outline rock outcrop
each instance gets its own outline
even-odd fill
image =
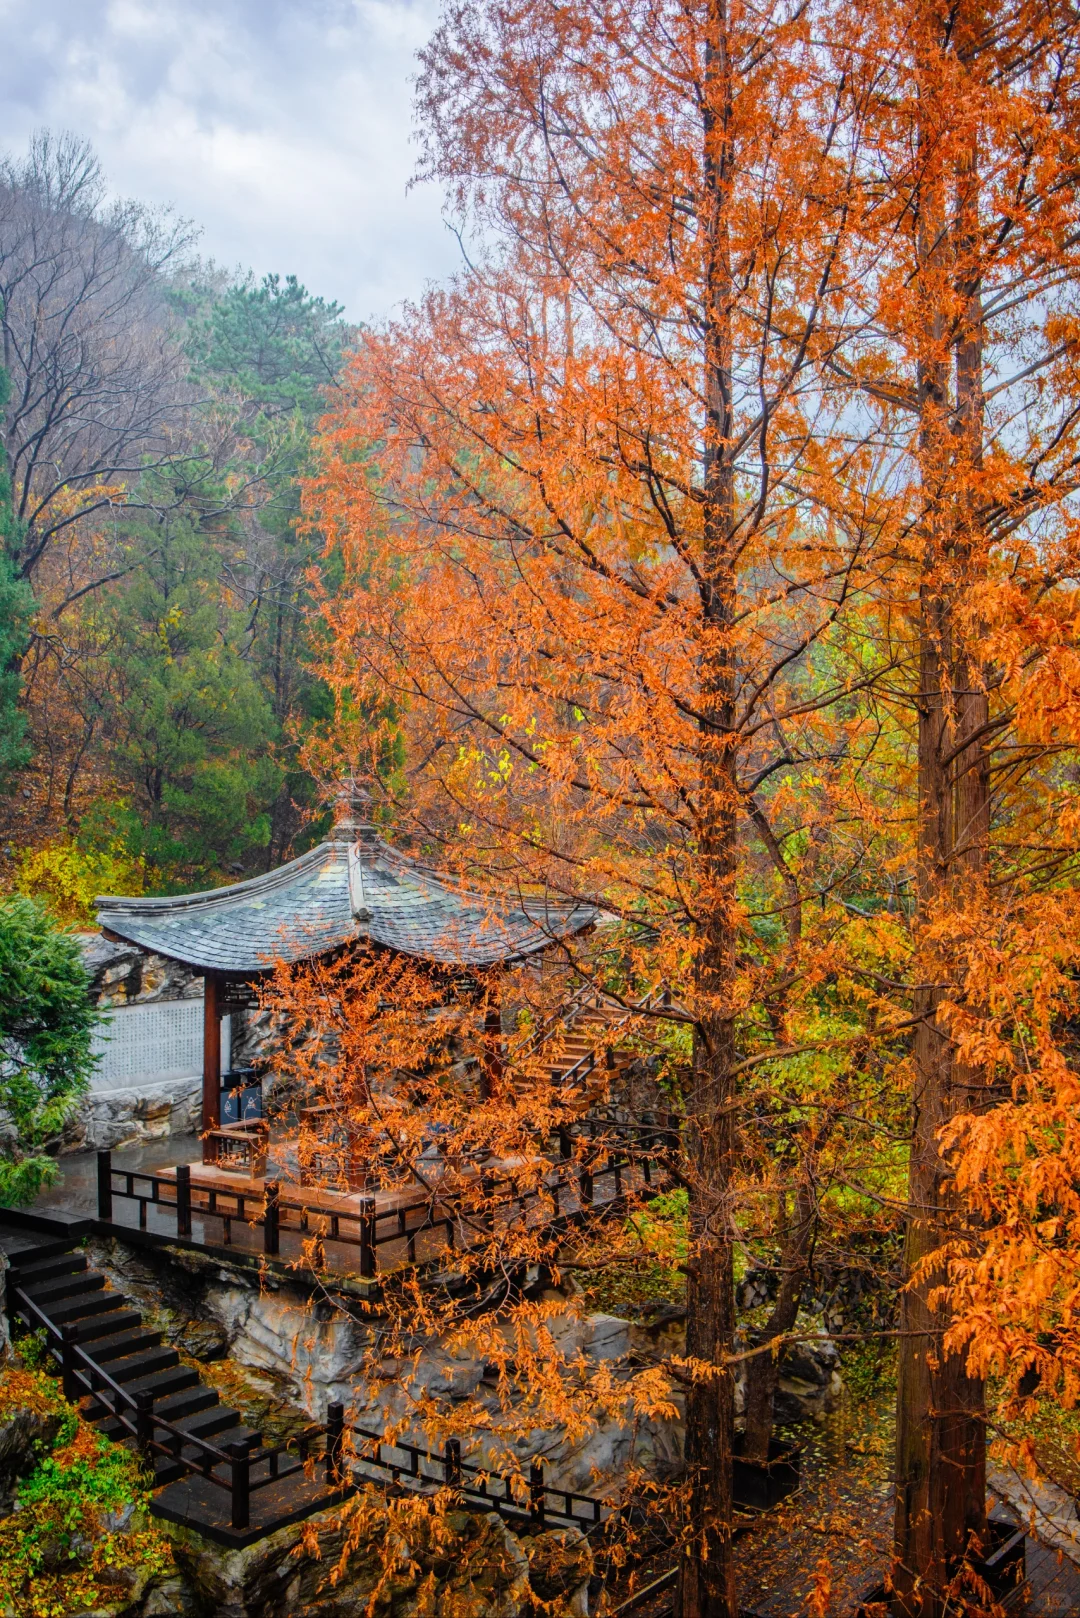
[[[91,1092],[82,1099],[78,1110],[65,1128],[62,1150],[74,1152],[137,1146],[175,1135],[190,1135],[194,1141],[201,1126],[201,1079],[178,1078],[140,1087]]]
[[[169,1527],[173,1552],[198,1613],[215,1618],[363,1618],[374,1595],[374,1618],[519,1618],[530,1605],[529,1560],[524,1548],[496,1515],[454,1512],[442,1517],[410,1518],[408,1537],[397,1539],[389,1510],[368,1499],[359,1513],[353,1501],[281,1530],[243,1550],[222,1550],[186,1528]]]

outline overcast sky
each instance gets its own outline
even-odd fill
[[[441,222],[439,194],[429,186],[405,193],[416,155],[410,139],[413,58],[438,16],[438,0],[0,0],[0,149],[20,152],[36,127],[67,128],[93,141],[115,192],[151,203],[172,203],[204,228],[200,251],[225,265],[298,274],[310,290],[343,303],[351,319],[377,319],[457,263],[457,244]]]

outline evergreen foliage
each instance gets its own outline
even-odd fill
[[[11,1205],[26,1204],[57,1175],[56,1159],[47,1152],[88,1086],[95,1060],[91,1046],[97,1014],[88,995],[88,978],[75,937],[60,930],[38,903],[21,896],[0,901],[0,1102],[7,1124],[0,1157],[0,1202]]]

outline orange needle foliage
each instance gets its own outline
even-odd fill
[[[850,815],[876,726],[852,697],[870,678],[851,628],[879,588],[866,535],[836,522],[802,492],[850,455],[844,378],[836,376],[864,247],[857,180],[865,106],[842,79],[825,79],[803,9],[623,4],[453,6],[426,55],[420,94],[428,171],[446,181],[483,238],[475,268],[389,331],[367,337],[352,368],[349,403],[329,426],[313,508],[342,552],[346,585],[326,609],[335,655],[329,672],[344,716],[385,713],[405,761],[390,783],[397,820],[470,877],[528,894],[597,900],[614,921],[630,984],[676,983],[690,1037],[681,1174],[690,1193],[687,1454],[694,1503],[679,1587],[682,1612],[735,1612],[730,1548],[737,1110],[779,1073],[777,1062],[827,1044],[805,999],[846,960],[847,912],[827,897],[866,853],[859,841],[821,857],[807,829]],[[813,1223],[801,1213],[785,1222],[801,1274]],[[807,1141],[821,1145],[820,1117],[806,1117]],[[387,743],[365,730],[376,763]]]
[[[682,1545],[678,1611],[732,1618],[737,1609],[730,1549],[735,1243],[767,1229],[783,1248],[791,1325],[829,1182],[866,1187],[866,1142],[891,1136],[893,1076],[914,1090],[896,1577],[903,1611],[934,1613],[983,1514],[981,1376],[1020,1343],[1048,1378],[1070,1343],[1065,1251],[1051,1240],[1028,1163],[1045,1164],[1055,1232],[1071,1233],[1069,1096],[1061,1023],[1072,1002],[1075,820],[1068,750],[1076,741],[1076,535],[1074,22],[1064,10],[722,5],[668,0],[488,1],[448,6],[419,81],[425,173],[447,185],[471,248],[469,269],[387,330],[364,337],[309,505],[340,557],[343,585],[325,605],[340,749],[381,781],[395,831],[491,892],[600,904],[610,951],[562,949],[566,965],[625,1001],[670,983],[677,1003],[633,1012],[631,1032],[675,1052],[683,1131],[672,1170],[690,1195],[687,1348],[682,1364],[691,1525]],[[449,986],[373,960],[350,983],[282,978],[278,990],[297,1027],[336,1019],[341,1058],[300,1069],[362,1128],[387,1128],[408,1168],[434,1121],[458,1147],[513,1161],[523,1189],[548,1197],[548,1135],[603,1098],[561,1095],[512,1050],[489,1105],[448,1056],[450,1035],[484,1062],[480,1001],[520,1010],[545,995],[525,978]],[[567,1364],[528,1348],[541,1322],[525,1310],[515,1342],[515,1409],[576,1421]],[[554,1238],[478,1216],[482,1273],[521,1257],[559,1269]],[[506,1343],[506,1317],[449,1311],[441,1326]],[[450,1165],[456,1207],[482,1208],[483,1186]],[[397,1318],[436,1324],[416,1281]],[[659,1410],[668,1394],[655,1379],[640,1386],[640,1409]],[[792,1146],[787,1163],[772,1145],[780,1118]]]
[[[1004,1185],[1030,1210],[1040,1196],[1016,1154],[1025,1128],[1046,1142],[1045,1103],[1057,1114],[1071,1089],[1063,1022],[1071,1003],[1075,824],[1069,756],[1077,741],[1075,702],[1078,431],[1075,330],[1077,271],[1077,19],[1065,9],[965,4],[882,12],[864,59],[881,97],[879,229],[888,224],[888,247],[867,287],[874,341],[848,369],[877,425],[878,489],[896,540],[883,660],[905,670],[891,690],[909,683],[916,776],[911,1006],[917,1019],[909,1067],[915,1105],[898,1412],[896,1563],[897,1610],[927,1618],[946,1609],[970,1540],[985,1530],[985,1371],[1004,1368],[1001,1281],[1008,1272],[1015,1306],[1043,1270],[1035,1249],[1005,1244],[1015,1267],[1002,1271],[994,1214],[1009,1226]],[[858,507],[864,510],[869,483],[858,481]]]

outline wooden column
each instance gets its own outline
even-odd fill
[[[485,1006],[482,1061],[481,1066],[481,1099],[488,1100],[499,1093],[504,1068],[502,1037],[501,1006],[486,999]]]
[[[218,973],[208,970],[204,975],[204,1034],[203,1067],[202,1126],[203,1133],[220,1126],[221,1050],[221,981]],[[208,1142],[203,1138],[203,1162],[208,1161]]]

